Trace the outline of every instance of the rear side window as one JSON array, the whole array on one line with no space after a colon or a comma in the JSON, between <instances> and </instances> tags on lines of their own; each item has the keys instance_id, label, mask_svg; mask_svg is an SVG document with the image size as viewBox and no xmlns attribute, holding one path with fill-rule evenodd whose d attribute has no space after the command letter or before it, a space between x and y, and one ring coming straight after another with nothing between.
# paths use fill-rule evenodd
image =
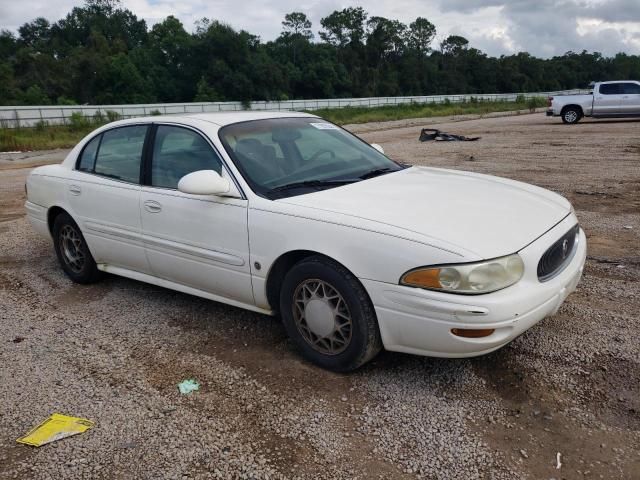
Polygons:
<instances>
[{"instance_id":1,"label":"rear side window","mask_svg":"<svg viewBox=\"0 0 640 480\"><path fill-rule=\"evenodd\" d=\"M623 89L623 93L626 94L640 94L640 85L635 83L624 83L623 85L622 83Z\"/></svg>"},{"instance_id":2,"label":"rear side window","mask_svg":"<svg viewBox=\"0 0 640 480\"><path fill-rule=\"evenodd\" d=\"M82 152L78 165L77 169L83 171L92 172L94 167L95 159L98 148L102 135L98 135L86 144Z\"/></svg>"},{"instance_id":3,"label":"rear side window","mask_svg":"<svg viewBox=\"0 0 640 480\"><path fill-rule=\"evenodd\" d=\"M605 95L613 95L620 94L622 89L620 88L622 84L602 84L604 85L600 85L599 93Z\"/></svg>"},{"instance_id":4,"label":"rear side window","mask_svg":"<svg viewBox=\"0 0 640 480\"><path fill-rule=\"evenodd\" d=\"M137 125L129 127L122 127L107 131L103 133L101 142L97 153L97 157L95 162L94 173L107 177L132 183L138 183L140 175L140 167L144 142L148 128L148 126Z\"/></svg>"},{"instance_id":5,"label":"rear side window","mask_svg":"<svg viewBox=\"0 0 640 480\"><path fill-rule=\"evenodd\" d=\"M222 163L215 151L201 135L189 129L173 126L160 125L157 129L155 137L151 169L151 186L176 189L179 181L182 177L190 173L201 170L214 170L221 174Z\"/></svg>"}]
</instances>

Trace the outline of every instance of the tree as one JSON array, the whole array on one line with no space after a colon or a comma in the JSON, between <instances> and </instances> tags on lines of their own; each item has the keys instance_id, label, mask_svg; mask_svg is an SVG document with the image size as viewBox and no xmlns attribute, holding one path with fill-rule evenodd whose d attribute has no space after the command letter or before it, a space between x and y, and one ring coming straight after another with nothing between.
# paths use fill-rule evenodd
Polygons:
<instances>
[{"instance_id":1,"label":"tree","mask_svg":"<svg viewBox=\"0 0 640 480\"><path fill-rule=\"evenodd\" d=\"M436 28L428 19L419 16L416 20L409 25L408 41L407 42L410 48L419 52L423 55L426 55L430 50L430 46L436 34Z\"/></svg>"},{"instance_id":2,"label":"tree","mask_svg":"<svg viewBox=\"0 0 640 480\"><path fill-rule=\"evenodd\" d=\"M51 37L51 26L48 20L39 16L34 21L24 24L18 29L22 45L30 47L35 51L47 51L49 48L49 44Z\"/></svg>"},{"instance_id":3,"label":"tree","mask_svg":"<svg viewBox=\"0 0 640 480\"><path fill-rule=\"evenodd\" d=\"M396 20L390 20L383 17L375 16L366 21L369 28L367 39L367 45L373 48L380 57L384 57L392 53L400 54L405 48L405 42L407 26Z\"/></svg>"},{"instance_id":4,"label":"tree","mask_svg":"<svg viewBox=\"0 0 640 480\"><path fill-rule=\"evenodd\" d=\"M8 60L14 56L17 48L17 41L13 32L6 30L0 30L0 61L4 60Z\"/></svg>"},{"instance_id":5,"label":"tree","mask_svg":"<svg viewBox=\"0 0 640 480\"><path fill-rule=\"evenodd\" d=\"M343 47L349 44L354 46L363 42L365 34L365 22L368 14L360 7L350 7L339 11L334 11L328 16L321 19L321 24L324 30L319 33L322 40L337 47Z\"/></svg>"},{"instance_id":6,"label":"tree","mask_svg":"<svg viewBox=\"0 0 640 480\"><path fill-rule=\"evenodd\" d=\"M294 65L297 65L297 53L307 45L313 37L311 29L312 25L311 21L302 12L293 12L285 15L284 21L282 22L283 30L278 40L289 50Z\"/></svg>"},{"instance_id":7,"label":"tree","mask_svg":"<svg viewBox=\"0 0 640 480\"><path fill-rule=\"evenodd\" d=\"M0 85L3 85L0 89L0 105L8 105L15 104L18 96L18 92L15 84L14 73L9 63L0 61Z\"/></svg>"},{"instance_id":8,"label":"tree","mask_svg":"<svg viewBox=\"0 0 640 480\"><path fill-rule=\"evenodd\" d=\"M466 38L456 35L451 35L441 42L441 52L445 55L451 55L455 56L467 49L469 42Z\"/></svg>"},{"instance_id":9,"label":"tree","mask_svg":"<svg viewBox=\"0 0 640 480\"><path fill-rule=\"evenodd\" d=\"M151 79L157 96L165 101L178 102L185 98L189 99L193 98L200 69L192 60L193 37L184 29L183 25L176 17L170 16L154 25L149 33L149 39L137 61L135 62L139 69Z\"/></svg>"},{"instance_id":10,"label":"tree","mask_svg":"<svg viewBox=\"0 0 640 480\"><path fill-rule=\"evenodd\" d=\"M298 12L292 12L285 15L285 19L282 23L283 29L282 36L290 38L302 38L310 41L313 37L313 34L311 30L312 26L312 22L307 17L304 13Z\"/></svg>"},{"instance_id":11,"label":"tree","mask_svg":"<svg viewBox=\"0 0 640 480\"><path fill-rule=\"evenodd\" d=\"M214 88L209 85L204 77L201 77L197 85L195 98L192 100L195 102L212 102L220 100L218 94Z\"/></svg>"}]
</instances>

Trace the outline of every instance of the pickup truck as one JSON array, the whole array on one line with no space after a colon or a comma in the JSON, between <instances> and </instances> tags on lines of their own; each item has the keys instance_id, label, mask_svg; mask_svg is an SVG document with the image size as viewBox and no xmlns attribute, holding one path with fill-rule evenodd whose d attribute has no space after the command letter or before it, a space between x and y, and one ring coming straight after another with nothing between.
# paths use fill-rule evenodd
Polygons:
<instances>
[{"instance_id":1,"label":"pickup truck","mask_svg":"<svg viewBox=\"0 0 640 480\"><path fill-rule=\"evenodd\" d=\"M547 116L560 116L565 124L575 124L583 117L605 118L640 117L640 81L609 81L593 83L593 91L589 94L573 95L559 95L548 98Z\"/></svg>"}]
</instances>

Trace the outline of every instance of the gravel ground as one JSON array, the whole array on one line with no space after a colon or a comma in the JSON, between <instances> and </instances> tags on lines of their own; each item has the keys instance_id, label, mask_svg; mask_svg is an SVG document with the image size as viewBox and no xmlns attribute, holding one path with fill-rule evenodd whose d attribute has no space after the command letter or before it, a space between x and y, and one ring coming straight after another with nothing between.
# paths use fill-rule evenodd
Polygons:
<instances>
[{"instance_id":1,"label":"gravel ground","mask_svg":"<svg viewBox=\"0 0 640 480\"><path fill-rule=\"evenodd\" d=\"M0 156L0 478L319 478L530 479L640 478L640 320L640 122L585 122L568 127L538 114L485 119L428 119L429 123L451 133L483 136L478 143L418 143L418 120L350 126L367 141L381 143L391 157L401 161L494 174L538 184L570 198L589 237L589 257L583 282L555 316L550 317L496 353L475 359L446 360L385 353L354 375L339 375L323 371L299 360L278 320L201 299L113 276L94 286L74 286L57 267L50 240L35 236L24 217L23 181L31 166L60 160L66 151ZM36 449L16 444L15 440L54 411L95 420L92 431ZM185 378L197 378L201 391L183 397L175 386ZM555 468L559 452L562 466Z\"/></svg>"}]
</instances>

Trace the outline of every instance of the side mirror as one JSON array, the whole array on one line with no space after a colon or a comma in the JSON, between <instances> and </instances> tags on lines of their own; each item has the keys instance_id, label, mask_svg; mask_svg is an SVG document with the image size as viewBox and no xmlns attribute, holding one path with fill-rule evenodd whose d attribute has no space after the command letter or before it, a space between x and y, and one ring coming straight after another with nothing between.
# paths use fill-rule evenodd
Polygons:
<instances>
[{"instance_id":1,"label":"side mirror","mask_svg":"<svg viewBox=\"0 0 640 480\"><path fill-rule=\"evenodd\" d=\"M232 186L229 180L220 176L215 170L200 170L188 174L181 178L178 183L178 190L184 193L198 195L213 195L224 196L232 193ZM232 194L231 196L236 196Z\"/></svg>"},{"instance_id":2,"label":"side mirror","mask_svg":"<svg viewBox=\"0 0 640 480\"><path fill-rule=\"evenodd\" d=\"M371 144L371 148L372 147L381 153L384 154L384 150L383 147L378 144L374 143L375 144Z\"/></svg>"}]
</instances>

